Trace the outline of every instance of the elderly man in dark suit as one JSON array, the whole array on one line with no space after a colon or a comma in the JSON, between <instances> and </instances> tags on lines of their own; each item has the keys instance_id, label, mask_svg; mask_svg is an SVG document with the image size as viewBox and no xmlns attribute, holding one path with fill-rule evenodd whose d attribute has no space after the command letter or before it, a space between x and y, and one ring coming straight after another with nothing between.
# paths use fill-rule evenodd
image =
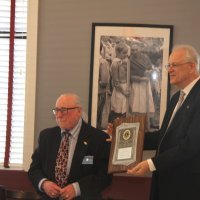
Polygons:
<instances>
[{"instance_id":1,"label":"elderly man in dark suit","mask_svg":"<svg viewBox=\"0 0 200 200\"><path fill-rule=\"evenodd\" d=\"M105 133L90 126L83 121L81 117L82 113L82 109L78 95L72 94L63 94L57 99L55 108L53 110L58 126L41 131L39 138L39 144L32 156L32 162L28 174L31 181L36 189L41 195L43 200L57 199L55 200L88 199L101 199L101 193L106 186L110 183L110 177L107 173L107 169L108 165L110 144L105 140L109 137ZM58 156L64 152L65 152L65 156ZM63 141L66 145L61 145ZM66 162L62 161L63 158ZM66 140L66 135L68 136Z\"/></svg>"},{"instance_id":2,"label":"elderly man in dark suit","mask_svg":"<svg viewBox=\"0 0 200 200\"><path fill-rule=\"evenodd\" d=\"M143 175L150 171L153 171L151 193L150 200L193 200L200 199L200 183L199 185L200 177L200 95L199 58L198 54L194 48L188 45L179 45L174 48L169 58L169 63L166 67L168 71L170 79L170 83L176 85L180 90L171 99L163 120L162 126L159 131L145 134L145 149L157 149L156 154L153 158L143 161L133 168L127 171L128 173L136 175Z\"/></svg>"}]
</instances>

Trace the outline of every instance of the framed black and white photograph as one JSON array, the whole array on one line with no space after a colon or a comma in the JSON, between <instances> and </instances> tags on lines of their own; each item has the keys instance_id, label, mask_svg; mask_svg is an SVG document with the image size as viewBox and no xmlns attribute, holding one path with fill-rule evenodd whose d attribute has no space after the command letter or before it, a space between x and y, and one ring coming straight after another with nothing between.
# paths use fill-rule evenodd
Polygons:
<instances>
[{"instance_id":1,"label":"framed black and white photograph","mask_svg":"<svg viewBox=\"0 0 200 200\"><path fill-rule=\"evenodd\" d=\"M92 30L90 76L89 107L88 119L91 125L103 130L107 128L108 123L112 123L116 118L125 117L136 114L146 114L146 130L149 131L158 129L160 127L167 104L168 94L168 73L164 66L168 63L168 57L172 47L173 25L154 25L142 24L92 23Z\"/></svg>"}]
</instances>

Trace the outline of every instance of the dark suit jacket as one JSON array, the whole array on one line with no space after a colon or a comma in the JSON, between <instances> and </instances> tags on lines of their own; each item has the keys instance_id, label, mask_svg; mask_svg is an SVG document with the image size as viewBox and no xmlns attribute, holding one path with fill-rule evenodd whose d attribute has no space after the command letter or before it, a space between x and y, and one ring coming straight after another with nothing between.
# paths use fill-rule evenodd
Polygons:
<instances>
[{"instance_id":1,"label":"dark suit jacket","mask_svg":"<svg viewBox=\"0 0 200 200\"><path fill-rule=\"evenodd\" d=\"M173 119L167 131L166 130L170 119L179 97L179 92L174 95L171 100L163 120L163 121L160 131L145 134L145 149L157 149L156 156L152 160L157 170L153 173L151 193L151 200L193 200L200 199L200 79L192 89Z\"/></svg>"},{"instance_id":2,"label":"dark suit jacket","mask_svg":"<svg viewBox=\"0 0 200 200\"><path fill-rule=\"evenodd\" d=\"M83 122L79 135L74 154L72 161L71 168L68 178L68 184L75 182L79 182L81 193L81 197L75 199L101 199L101 193L104 188L110 183L110 176L108 176L107 171L109 156L110 146L109 142L105 142L108 135L103 132L92 127ZM61 139L61 131L59 127L50 128L43 130L40 134L39 139L39 143L38 147L35 151L32 156L32 162L28 174L31 181L38 192L38 184L42 178L46 178L54 182L55 182L55 170L56 158L60 143ZM93 164L82 164L84 157L89 155L93 157ZM48 198L43 192L43 199L52 199Z\"/></svg>"}]
</instances>

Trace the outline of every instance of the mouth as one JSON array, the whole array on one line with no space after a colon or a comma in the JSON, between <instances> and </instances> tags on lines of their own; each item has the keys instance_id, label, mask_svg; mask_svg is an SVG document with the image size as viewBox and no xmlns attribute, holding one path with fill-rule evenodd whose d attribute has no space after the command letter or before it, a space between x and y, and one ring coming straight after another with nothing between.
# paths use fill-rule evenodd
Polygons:
<instances>
[{"instance_id":1,"label":"mouth","mask_svg":"<svg viewBox=\"0 0 200 200\"><path fill-rule=\"evenodd\" d=\"M170 81L172 81L175 77L175 75L170 74L169 77Z\"/></svg>"},{"instance_id":2,"label":"mouth","mask_svg":"<svg viewBox=\"0 0 200 200\"><path fill-rule=\"evenodd\" d=\"M175 77L175 74L169 74L170 78L173 77Z\"/></svg>"},{"instance_id":3,"label":"mouth","mask_svg":"<svg viewBox=\"0 0 200 200\"><path fill-rule=\"evenodd\" d=\"M66 121L60 120L57 121L61 123L65 122Z\"/></svg>"},{"instance_id":4,"label":"mouth","mask_svg":"<svg viewBox=\"0 0 200 200\"><path fill-rule=\"evenodd\" d=\"M63 123L65 121L63 120L59 120L58 118L57 122L59 123Z\"/></svg>"}]
</instances>

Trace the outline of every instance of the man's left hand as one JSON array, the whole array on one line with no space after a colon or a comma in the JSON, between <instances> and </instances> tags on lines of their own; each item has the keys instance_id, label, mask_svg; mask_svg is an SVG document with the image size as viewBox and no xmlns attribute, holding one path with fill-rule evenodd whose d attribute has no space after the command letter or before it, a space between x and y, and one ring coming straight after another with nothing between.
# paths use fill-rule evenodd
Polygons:
<instances>
[{"instance_id":1,"label":"man's left hand","mask_svg":"<svg viewBox=\"0 0 200 200\"><path fill-rule=\"evenodd\" d=\"M61 188L60 195L61 193L60 198L61 196L63 200L71 200L76 197L76 194L74 188L72 184L68 185L62 189Z\"/></svg>"}]
</instances>

